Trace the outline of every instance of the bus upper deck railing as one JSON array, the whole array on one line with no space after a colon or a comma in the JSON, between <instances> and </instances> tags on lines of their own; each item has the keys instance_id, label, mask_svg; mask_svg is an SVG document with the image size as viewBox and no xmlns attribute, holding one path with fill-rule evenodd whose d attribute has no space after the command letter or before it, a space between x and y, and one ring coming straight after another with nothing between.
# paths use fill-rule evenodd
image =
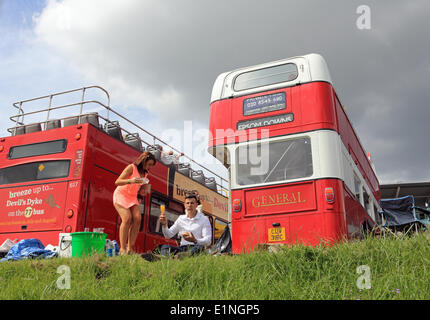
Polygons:
<instances>
[{"instance_id":1,"label":"bus upper deck railing","mask_svg":"<svg viewBox=\"0 0 430 320\"><path fill-rule=\"evenodd\" d=\"M64 126L86 122L90 122L100 129L106 131L108 134L114 132L119 140L130 145L137 140L138 145L145 144L148 151L161 153L160 144L169 148L179 154L182 152L178 150L149 132L137 124L117 112L110 107L110 97L108 92L103 88L99 86L90 86L56 93L13 103L13 106L18 110L18 114L10 117L11 121L15 123L14 127L7 129L13 135L17 135L36 131L45 130L60 127L63 120ZM174 165L181 172L180 168L188 170L190 177L206 186L213 186L210 188L225 196L228 196L228 181L210 169L195 161L190 157L185 154L183 156L193 164L195 168L192 168L190 163L175 162L172 157L170 165ZM74 93L78 93L81 91L80 101L55 105L53 102L54 98ZM136 129L148 136L152 143L145 140L140 137L139 133L133 132L120 125L118 121L110 119L112 114L125 121L130 125L133 131ZM51 118L53 111L60 111L72 107L79 107L79 114L71 116L70 115ZM24 112L23 105L38 102L45 99L49 99L48 106L43 108L36 107L34 111ZM97 99L92 99L86 100L86 94L91 89L95 89L105 95L106 102L102 103ZM106 111L106 116L102 116L97 112L83 113L85 105L95 105L102 108ZM38 115L42 115L46 112L46 117L41 121L37 121L27 124L23 121L29 117ZM104 126L98 122L100 118L104 121ZM207 178L208 173L215 177ZM141 152L146 148L138 148ZM131 140L127 141L128 136Z\"/></svg>"}]
</instances>

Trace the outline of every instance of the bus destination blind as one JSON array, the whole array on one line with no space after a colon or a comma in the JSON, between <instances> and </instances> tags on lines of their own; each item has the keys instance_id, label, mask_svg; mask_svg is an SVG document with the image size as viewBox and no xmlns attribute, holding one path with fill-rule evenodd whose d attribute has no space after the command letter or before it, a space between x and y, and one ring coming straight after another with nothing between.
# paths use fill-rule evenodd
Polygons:
<instances>
[{"instance_id":1,"label":"bus destination blind","mask_svg":"<svg viewBox=\"0 0 430 320\"><path fill-rule=\"evenodd\" d=\"M237 130L245 130L255 128L270 126L272 126L276 124L280 124L294 121L294 115L291 113L284 113L286 114L282 114L275 116L262 118L249 120L245 121L241 121L237 123Z\"/></svg>"},{"instance_id":2,"label":"bus destination blind","mask_svg":"<svg viewBox=\"0 0 430 320\"><path fill-rule=\"evenodd\" d=\"M285 113L287 114L276 115L274 116L255 119L244 121L238 122L237 125L237 129L239 130L243 130L255 128L268 126L286 123L294 121L294 117L293 113Z\"/></svg>"},{"instance_id":3,"label":"bus destination blind","mask_svg":"<svg viewBox=\"0 0 430 320\"><path fill-rule=\"evenodd\" d=\"M279 92L277 93L249 98L243 100L243 115L247 116L248 115L252 115L269 112L285 109L286 107L286 96L285 92Z\"/></svg>"}]
</instances>

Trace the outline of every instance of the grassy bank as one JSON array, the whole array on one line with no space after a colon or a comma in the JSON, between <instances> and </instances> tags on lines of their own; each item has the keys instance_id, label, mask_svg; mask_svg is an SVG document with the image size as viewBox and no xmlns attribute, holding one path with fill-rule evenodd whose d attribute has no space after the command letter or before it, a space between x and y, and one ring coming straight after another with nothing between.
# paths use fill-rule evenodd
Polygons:
<instances>
[{"instance_id":1,"label":"grassy bank","mask_svg":"<svg viewBox=\"0 0 430 320\"><path fill-rule=\"evenodd\" d=\"M322 246L314 248L299 246L283 249L277 254L261 251L246 255L224 256L203 256L178 260L163 260L155 262L147 262L139 256L127 256L110 258L102 256L83 258L56 258L48 260L31 260L0 263L0 299L210 299L355 299L430 299L430 242L428 234L422 234L411 238L401 239L369 239L340 244L330 248ZM364 274L357 274L357 267L364 265L369 266L371 289L358 289L356 280ZM70 289L59 289L57 282L63 287L68 282L62 282L61 277L70 269Z\"/></svg>"}]
</instances>

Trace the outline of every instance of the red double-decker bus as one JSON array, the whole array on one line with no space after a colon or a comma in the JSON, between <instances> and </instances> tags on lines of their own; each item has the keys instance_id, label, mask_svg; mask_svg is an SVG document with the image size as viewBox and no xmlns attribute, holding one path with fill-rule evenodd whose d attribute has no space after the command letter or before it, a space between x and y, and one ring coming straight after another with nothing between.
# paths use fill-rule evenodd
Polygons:
<instances>
[{"instance_id":1,"label":"red double-decker bus","mask_svg":"<svg viewBox=\"0 0 430 320\"><path fill-rule=\"evenodd\" d=\"M244 68L220 74L214 84L211 98L209 152L222 162L229 170L231 192L230 196L233 249L236 253L249 250L259 244L284 243L299 243L315 245L323 241L333 243L345 238L356 238L380 221L378 210L380 195L379 183L371 163L359 140L335 91L325 60L318 53L301 56Z\"/></svg>"},{"instance_id":2,"label":"red double-decker bus","mask_svg":"<svg viewBox=\"0 0 430 320\"><path fill-rule=\"evenodd\" d=\"M212 223L215 242L227 224L228 212L227 198L223 194L227 182L217 175L186 156L189 162L176 162L173 158L162 157L160 145L180 153L154 136L138 125L113 110L110 105L108 92L101 87L93 86L48 95L15 103L17 114L11 117L14 126L8 129L12 136L0 138L0 244L5 240L37 238L45 245L58 245L60 233L82 232L86 229L103 228L109 240L119 239L120 219L112 203L112 195L115 188L115 181L126 165L131 164L144 149L153 152L158 160L149 175L152 190L149 196L140 199L142 222L136 244L136 252L148 252L165 243L176 244L175 239L164 239L159 222L160 205L164 204L169 225L173 224L177 217L184 212L183 202L185 192L197 190L201 197L204 212Z\"/></svg>"}]
</instances>

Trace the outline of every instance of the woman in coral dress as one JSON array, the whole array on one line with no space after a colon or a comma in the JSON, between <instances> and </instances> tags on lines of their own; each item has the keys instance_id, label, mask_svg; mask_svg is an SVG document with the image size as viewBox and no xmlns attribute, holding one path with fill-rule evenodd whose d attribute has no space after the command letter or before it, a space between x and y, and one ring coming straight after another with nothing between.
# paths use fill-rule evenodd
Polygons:
<instances>
[{"instance_id":1,"label":"woman in coral dress","mask_svg":"<svg viewBox=\"0 0 430 320\"><path fill-rule=\"evenodd\" d=\"M150 183L147 177L150 169L156 164L156 160L153 154L149 152L144 152L137 158L135 162L127 166L115 182L116 188L113 195L113 203L115 208L120 216L122 221L120 227L120 255L133 253L136 240L141 222L141 216L139 204L137 196L142 185Z\"/></svg>"}]
</instances>

